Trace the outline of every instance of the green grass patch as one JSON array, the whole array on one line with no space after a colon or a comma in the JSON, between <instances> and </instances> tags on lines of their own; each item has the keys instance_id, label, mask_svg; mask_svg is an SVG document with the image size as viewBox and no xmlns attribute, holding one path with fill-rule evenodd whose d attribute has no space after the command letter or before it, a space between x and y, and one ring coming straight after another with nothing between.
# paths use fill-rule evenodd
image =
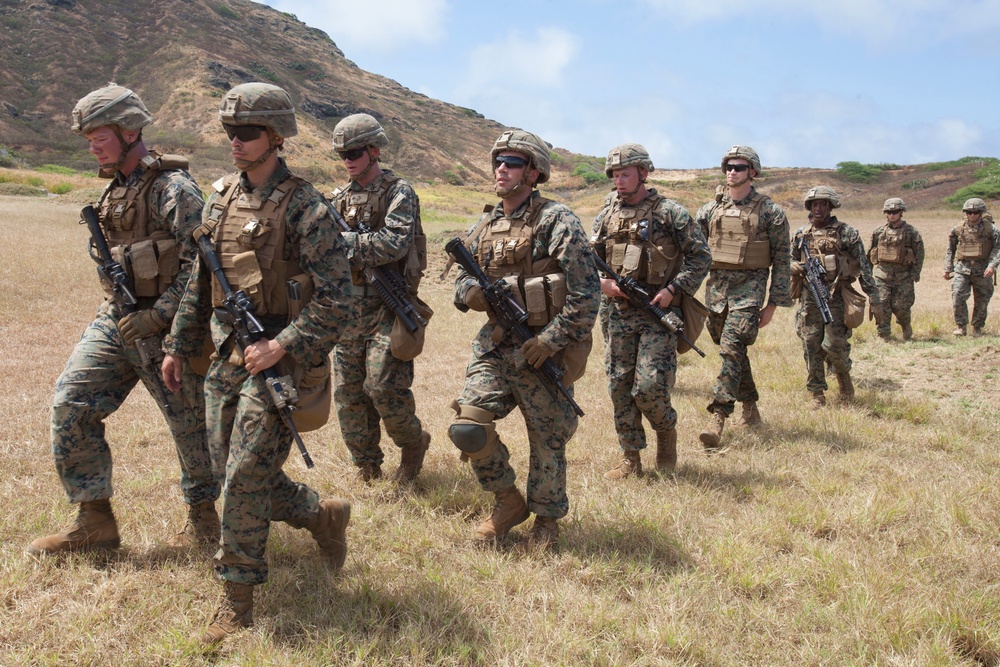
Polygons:
<instances>
[{"instance_id":1,"label":"green grass patch","mask_svg":"<svg viewBox=\"0 0 1000 667\"><path fill-rule=\"evenodd\" d=\"M74 186L68 183L59 183L51 188L50 192L54 194L61 195L66 194L70 192L74 189Z\"/></svg>"},{"instance_id":2,"label":"green grass patch","mask_svg":"<svg viewBox=\"0 0 1000 667\"><path fill-rule=\"evenodd\" d=\"M36 168L36 171L63 175L76 175L77 171L74 169L60 165L46 164Z\"/></svg>"},{"instance_id":3,"label":"green grass patch","mask_svg":"<svg viewBox=\"0 0 1000 667\"><path fill-rule=\"evenodd\" d=\"M855 183L871 183L877 180L881 173L887 169L887 165L881 164L864 164L854 161L845 161L837 164L836 173L849 181Z\"/></svg>"}]
</instances>

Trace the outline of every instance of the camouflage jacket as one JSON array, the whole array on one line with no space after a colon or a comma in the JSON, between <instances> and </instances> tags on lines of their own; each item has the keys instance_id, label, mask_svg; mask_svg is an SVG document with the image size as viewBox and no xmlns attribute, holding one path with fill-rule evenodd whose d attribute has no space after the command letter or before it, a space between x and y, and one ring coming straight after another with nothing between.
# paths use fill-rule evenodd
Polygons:
<instances>
[{"instance_id":1,"label":"camouflage jacket","mask_svg":"<svg viewBox=\"0 0 1000 667\"><path fill-rule=\"evenodd\" d=\"M683 255L683 260L678 273L671 282L679 289L692 296L696 293L708 273L711 263L711 255L701 227L695 224L686 209L672 200L663 198L652 212L650 239L663 235L673 239ZM605 199L604 206L595 218L590 239L591 245L599 245L605 242L607 235L606 222L616 207L626 207L630 205L620 202L617 192L613 192ZM651 188L647 190L651 196L657 194L655 189Z\"/></svg>"},{"instance_id":2,"label":"camouflage jacket","mask_svg":"<svg viewBox=\"0 0 1000 667\"><path fill-rule=\"evenodd\" d=\"M405 179L398 179L389 188L387 196L387 207L384 220L373 221L369 224L375 231L366 234L343 232L350 264L354 268L376 267L404 259L412 243L419 215L419 201L411 185ZM378 192L386 178L393 176L391 170L384 170L383 174L364 188L354 181L331 194L331 198L338 207L340 201L354 192Z\"/></svg>"},{"instance_id":3,"label":"camouflage jacket","mask_svg":"<svg viewBox=\"0 0 1000 667\"><path fill-rule=\"evenodd\" d=\"M265 320L266 336L277 341L295 361L309 366L315 365L332 350L346 324L355 316L345 295L351 280L344 241L321 194L308 184L295 190L288 205L285 225L286 249L298 255L298 262L303 271L311 276L315 287L312 297L295 319L288 323ZM216 348L221 350L232 329L218 320L212 309L211 282L214 278L202 260L196 264L183 296L169 336L163 341L164 352L182 357L196 356L200 352L205 329L210 326ZM279 160L279 167L267 182L253 189L243 173L240 177L240 188L253 191L262 199L267 198L277 186L291 175L283 160ZM220 197L220 192L212 192L205 211Z\"/></svg>"},{"instance_id":4,"label":"camouflage jacket","mask_svg":"<svg viewBox=\"0 0 1000 667\"><path fill-rule=\"evenodd\" d=\"M840 223L835 216L830 216L827 227L840 225L838 251L860 265L860 273L858 277L862 290L868 295L872 305L876 306L880 305L877 289L873 279L871 267L859 232L854 228L844 223ZM804 258L801 247L801 237L811 234L814 228L811 223L801 227L795 232L791 246L791 261L804 266ZM803 289L803 295L807 293L807 289ZM834 296L840 293L838 289Z\"/></svg>"},{"instance_id":5,"label":"camouflage jacket","mask_svg":"<svg viewBox=\"0 0 1000 667\"><path fill-rule=\"evenodd\" d=\"M600 285L597 270L580 220L570 209L561 203L549 202L541 210L535 223L532 240L531 257L533 262L549 257L555 258L565 276L567 296L563 309L536 335L553 350L560 350L570 343L584 341L590 334L596 320L599 302ZM466 312L465 296L472 287L479 284L460 265L455 284L454 304L461 311ZM473 342L473 353L481 358L499 345L492 338L495 326L487 321ZM487 223L504 218L502 203L498 203L491 212L486 212L480 220L468 230L467 237ZM527 215L530 200L526 200L510 217L515 219ZM467 244L473 256L478 256L479 235L468 239ZM510 333L505 333L501 343L511 343ZM540 196L535 190L530 197Z\"/></svg>"},{"instance_id":6,"label":"camouflage jacket","mask_svg":"<svg viewBox=\"0 0 1000 667\"><path fill-rule=\"evenodd\" d=\"M995 224L989 223L993 226L992 237L992 249L988 259L974 260L954 260L962 228L966 223L954 226L950 232L945 261L945 272L981 277L987 268L993 268L996 272L1000 263L1000 230ZM984 224L982 218L978 224Z\"/></svg>"},{"instance_id":7,"label":"camouflage jacket","mask_svg":"<svg viewBox=\"0 0 1000 667\"><path fill-rule=\"evenodd\" d=\"M894 263L881 262L873 266L873 274L876 279L889 281L898 281L911 280L918 283L920 276L925 256L924 245L919 231L907 222L901 221L904 248L912 250L914 255L914 263L909 265ZM869 257L878 246L889 225L880 225L873 231L869 251Z\"/></svg>"},{"instance_id":8,"label":"camouflage jacket","mask_svg":"<svg viewBox=\"0 0 1000 667\"><path fill-rule=\"evenodd\" d=\"M771 261L770 274L770 295L766 303L768 275L768 269L711 269L706 285L706 306L713 312L722 313L727 307L731 310L750 308L760 309L769 304L785 307L791 307L789 225L783 209L766 197L759 209L758 239L767 238L770 246ZM702 206L698 211L695 218L702 230L706 230L716 209L732 201L727 188L721 201L712 201ZM732 203L738 206L747 205L757 193L752 187L746 198Z\"/></svg>"},{"instance_id":9,"label":"camouflage jacket","mask_svg":"<svg viewBox=\"0 0 1000 667\"><path fill-rule=\"evenodd\" d=\"M174 317L188 280L192 272L197 254L197 247L191 235L200 224L204 202L200 188L188 172L181 170L165 170L151 183L149 199L151 218L148 225L148 232L171 230L175 239L180 264L179 271L173 283L156 301L152 307L168 322ZM119 185L135 186L145 171L144 167L140 166L126 177L117 171L106 192ZM101 308L111 308L114 302L109 300Z\"/></svg>"}]
</instances>

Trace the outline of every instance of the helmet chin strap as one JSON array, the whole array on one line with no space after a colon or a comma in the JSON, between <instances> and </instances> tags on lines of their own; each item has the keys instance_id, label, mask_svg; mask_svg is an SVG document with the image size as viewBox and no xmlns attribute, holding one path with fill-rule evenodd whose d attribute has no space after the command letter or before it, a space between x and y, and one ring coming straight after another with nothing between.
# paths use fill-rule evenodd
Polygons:
<instances>
[{"instance_id":1,"label":"helmet chin strap","mask_svg":"<svg viewBox=\"0 0 1000 667\"><path fill-rule=\"evenodd\" d=\"M270 128L267 128L267 133L269 140L269 148L258 158L252 162L244 160L238 158L234 158L234 164L240 171L245 172L250 171L265 162L275 151L279 147L275 136Z\"/></svg>"}]
</instances>

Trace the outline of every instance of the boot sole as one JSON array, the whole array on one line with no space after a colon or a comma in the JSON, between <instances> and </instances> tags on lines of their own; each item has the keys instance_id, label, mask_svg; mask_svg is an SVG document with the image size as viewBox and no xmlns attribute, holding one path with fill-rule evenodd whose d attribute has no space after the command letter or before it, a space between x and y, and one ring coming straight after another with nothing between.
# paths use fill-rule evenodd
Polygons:
<instances>
[{"instance_id":1,"label":"boot sole","mask_svg":"<svg viewBox=\"0 0 1000 667\"><path fill-rule=\"evenodd\" d=\"M116 539L73 548L51 550L38 548L30 544L26 549L26 553L35 558L47 556L56 556L77 553L99 552L104 551L111 551L119 549L121 545L121 541L119 537Z\"/></svg>"}]
</instances>

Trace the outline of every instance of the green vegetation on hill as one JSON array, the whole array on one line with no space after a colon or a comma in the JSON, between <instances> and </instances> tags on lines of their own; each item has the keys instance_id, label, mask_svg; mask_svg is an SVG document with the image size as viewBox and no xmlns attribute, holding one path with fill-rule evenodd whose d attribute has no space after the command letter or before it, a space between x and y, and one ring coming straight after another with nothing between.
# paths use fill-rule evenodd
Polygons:
<instances>
[{"instance_id":1,"label":"green vegetation on hill","mask_svg":"<svg viewBox=\"0 0 1000 667\"><path fill-rule=\"evenodd\" d=\"M864 164L854 161L845 161L837 164L837 173L848 181L856 183L871 183L877 180L881 173L885 171L901 169L900 165L890 163L868 164Z\"/></svg>"},{"instance_id":2,"label":"green vegetation on hill","mask_svg":"<svg viewBox=\"0 0 1000 667\"><path fill-rule=\"evenodd\" d=\"M946 202L955 206L961 206L967 198L976 197L989 201L1000 199L1000 160L993 158L972 158L968 157L961 160L962 164L979 164L983 165L974 173L977 182L958 189L952 196L945 198Z\"/></svg>"}]
</instances>

